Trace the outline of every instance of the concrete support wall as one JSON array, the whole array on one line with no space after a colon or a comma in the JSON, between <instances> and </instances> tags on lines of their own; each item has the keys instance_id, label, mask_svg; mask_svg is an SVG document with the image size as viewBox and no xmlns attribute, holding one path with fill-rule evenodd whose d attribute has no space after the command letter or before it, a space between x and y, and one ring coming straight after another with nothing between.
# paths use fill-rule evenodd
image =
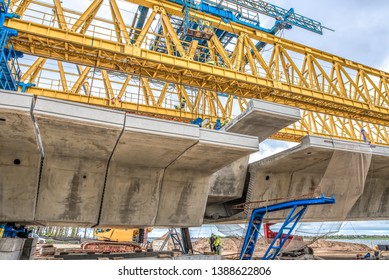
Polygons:
<instances>
[{"instance_id":1,"label":"concrete support wall","mask_svg":"<svg viewBox=\"0 0 389 280\"><path fill-rule=\"evenodd\" d=\"M116 148L110 163L103 203L100 226L108 226L113 225L127 227L131 225L141 227L155 224L161 197L161 188L166 168L171 164L183 153L198 141L199 131L197 127L184 124L171 122L136 116L127 115L126 119L125 130ZM178 190L172 190L169 206L176 202L174 195Z\"/></svg>"},{"instance_id":2,"label":"concrete support wall","mask_svg":"<svg viewBox=\"0 0 389 280\"><path fill-rule=\"evenodd\" d=\"M41 156L37 141L34 124L31 114L31 108L33 104L33 96L10 92L2 92L0 95L0 222L18 222L33 221L35 216L35 208L36 204Z\"/></svg>"},{"instance_id":3,"label":"concrete support wall","mask_svg":"<svg viewBox=\"0 0 389 280\"><path fill-rule=\"evenodd\" d=\"M33 98L28 95L14 93L10 94L0 93L0 125L5 127L5 133L0 134L0 147L2 154L0 165L0 171L4 174L0 180L0 222L21 222L28 224L116 227L173 226L188 227L202 225L212 174L224 167L258 150L258 138L220 131L205 130L193 125L126 114L122 112L57 100L38 97L33 107ZM14 156L20 157L21 164L13 164Z\"/></svg>"},{"instance_id":4,"label":"concrete support wall","mask_svg":"<svg viewBox=\"0 0 389 280\"><path fill-rule=\"evenodd\" d=\"M73 224L85 226L92 226L98 223L98 218L108 161L122 130L125 114L120 112L43 98L38 98L33 111L40 130L45 155L39 192L36 220L41 223L48 224L52 223Z\"/></svg>"},{"instance_id":5,"label":"concrete support wall","mask_svg":"<svg viewBox=\"0 0 389 280\"><path fill-rule=\"evenodd\" d=\"M320 183L327 169L333 154L337 149L336 141L332 142L327 139L318 137L307 137L301 145L250 165L251 187L251 194L250 201L272 200L277 198L296 199L303 195L316 196L320 194ZM336 199L336 205L310 207L304 217L304 221L345 220L389 219L389 172L389 149L385 147L372 146L371 150L372 158L363 188L363 192L359 195L357 190L347 189L359 186L344 186L347 181L354 180L359 181L354 178L348 178L346 172L343 177L330 178L333 182L333 187L329 189L331 193L324 193L328 196L334 195ZM344 168L351 164L341 160L337 160L340 175ZM267 218L278 219L283 218L284 212L274 212ZM352 146L367 145L358 143L347 143ZM357 177L364 170L355 170ZM346 192L354 193L354 197L347 196Z\"/></svg>"},{"instance_id":6,"label":"concrete support wall","mask_svg":"<svg viewBox=\"0 0 389 280\"><path fill-rule=\"evenodd\" d=\"M249 160L249 156L242 158L223 168L219 170L213 174L211 179L210 186L211 186L208 198L208 203L221 203L232 200L240 198L243 194L244 186L248 165Z\"/></svg>"}]
</instances>

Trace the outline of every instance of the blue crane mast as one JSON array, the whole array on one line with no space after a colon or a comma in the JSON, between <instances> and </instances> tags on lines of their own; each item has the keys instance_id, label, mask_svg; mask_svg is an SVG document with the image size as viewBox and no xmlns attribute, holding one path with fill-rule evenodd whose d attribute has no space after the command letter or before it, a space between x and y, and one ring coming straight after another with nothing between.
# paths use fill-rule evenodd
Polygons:
<instances>
[{"instance_id":1,"label":"blue crane mast","mask_svg":"<svg viewBox=\"0 0 389 280\"><path fill-rule=\"evenodd\" d=\"M295 13L293 8L288 10L260 0L184 0L169 0L169 1L183 6L184 22L184 29L189 30L202 29L198 21L194 20L196 11L206 13L215 16L220 17L222 21L226 23L233 22L274 35L282 29L291 29L293 25L321 35L323 34L323 29L330 29L321 25L321 23L317 21ZM213 27L213 32L217 35L225 46L237 35ZM271 28L265 28L260 25L259 13L276 19L274 26ZM262 42L258 42L256 47L260 51L266 44Z\"/></svg>"},{"instance_id":2,"label":"blue crane mast","mask_svg":"<svg viewBox=\"0 0 389 280\"><path fill-rule=\"evenodd\" d=\"M17 15L9 13L8 10L10 2L9 0L7 4L4 0L0 0L0 88L6 90L17 91L18 89L21 74L17 59L23 56L23 54L15 51L11 42L10 38L17 35L17 31L4 26L4 22L6 18L10 18L17 17Z\"/></svg>"}]
</instances>

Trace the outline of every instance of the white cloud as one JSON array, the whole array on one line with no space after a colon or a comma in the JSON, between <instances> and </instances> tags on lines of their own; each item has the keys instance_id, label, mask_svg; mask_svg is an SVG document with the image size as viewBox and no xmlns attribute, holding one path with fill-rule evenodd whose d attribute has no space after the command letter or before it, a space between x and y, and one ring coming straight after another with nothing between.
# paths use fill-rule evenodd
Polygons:
<instances>
[{"instance_id":1,"label":"white cloud","mask_svg":"<svg viewBox=\"0 0 389 280\"><path fill-rule=\"evenodd\" d=\"M271 140L265 140L264 142L260 143L259 148L259 152L252 154L249 161L251 163L270 156L276 154L293 147L297 145L299 143L281 141Z\"/></svg>"}]
</instances>

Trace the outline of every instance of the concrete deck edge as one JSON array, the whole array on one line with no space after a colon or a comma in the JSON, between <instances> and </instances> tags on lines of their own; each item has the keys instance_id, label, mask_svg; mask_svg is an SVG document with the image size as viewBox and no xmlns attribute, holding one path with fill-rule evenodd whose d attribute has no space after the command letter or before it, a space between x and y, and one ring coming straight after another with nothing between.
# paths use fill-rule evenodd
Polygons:
<instances>
[{"instance_id":1,"label":"concrete deck edge","mask_svg":"<svg viewBox=\"0 0 389 280\"><path fill-rule=\"evenodd\" d=\"M263 115L269 114L273 116L277 116L278 118L294 121L299 121L301 118L300 114L300 110L297 108L285 105L283 105L261 100L253 99L249 101L247 109L239 115L233 120L224 127L224 130L228 131L230 129L241 119L246 116L251 114L256 111L258 111Z\"/></svg>"},{"instance_id":2,"label":"concrete deck edge","mask_svg":"<svg viewBox=\"0 0 389 280\"><path fill-rule=\"evenodd\" d=\"M125 131L133 131L151 134L171 136L184 138L199 139L200 135L199 127L196 125L190 124L171 121L167 120L148 117L136 115L127 114L126 117L125 127Z\"/></svg>"},{"instance_id":3,"label":"concrete deck edge","mask_svg":"<svg viewBox=\"0 0 389 280\"><path fill-rule=\"evenodd\" d=\"M122 128L124 124L125 113L120 111L107 109L103 108L79 103L60 100L43 97L38 97L33 111L34 115L45 116L49 116L58 118L71 119L77 121L82 121L96 124L100 125L115 126Z\"/></svg>"},{"instance_id":4,"label":"concrete deck edge","mask_svg":"<svg viewBox=\"0 0 389 280\"><path fill-rule=\"evenodd\" d=\"M5 91L1 90L0 93L0 109L13 110L14 110L29 112L30 114L32 106L33 102L33 95L29 94L19 93L20 92Z\"/></svg>"},{"instance_id":5,"label":"concrete deck edge","mask_svg":"<svg viewBox=\"0 0 389 280\"><path fill-rule=\"evenodd\" d=\"M202 129L201 127L200 132L200 143L207 143L217 145L226 146L243 149L244 148L254 151L258 151L259 147L258 141L258 137L239 134L216 130Z\"/></svg>"},{"instance_id":6,"label":"concrete deck edge","mask_svg":"<svg viewBox=\"0 0 389 280\"><path fill-rule=\"evenodd\" d=\"M357 142L341 140L323 137L307 135L302 140L302 146L311 147L317 147L327 149L336 150L340 150L353 152L368 153L372 153L374 152L371 148L369 144ZM388 151L389 153L389 148Z\"/></svg>"}]
</instances>

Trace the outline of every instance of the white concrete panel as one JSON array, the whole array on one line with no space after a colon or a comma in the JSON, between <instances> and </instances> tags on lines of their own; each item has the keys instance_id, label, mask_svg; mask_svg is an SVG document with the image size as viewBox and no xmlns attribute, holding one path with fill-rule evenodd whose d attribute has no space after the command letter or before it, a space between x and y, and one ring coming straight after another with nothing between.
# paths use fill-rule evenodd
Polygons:
<instances>
[{"instance_id":1,"label":"white concrete panel","mask_svg":"<svg viewBox=\"0 0 389 280\"><path fill-rule=\"evenodd\" d=\"M261 142L280 130L299 120L300 120L300 112L298 108L273 103L261 100L256 100L254 99L249 101L247 109L224 127L225 131L249 135L257 136L260 142Z\"/></svg>"}]
</instances>

